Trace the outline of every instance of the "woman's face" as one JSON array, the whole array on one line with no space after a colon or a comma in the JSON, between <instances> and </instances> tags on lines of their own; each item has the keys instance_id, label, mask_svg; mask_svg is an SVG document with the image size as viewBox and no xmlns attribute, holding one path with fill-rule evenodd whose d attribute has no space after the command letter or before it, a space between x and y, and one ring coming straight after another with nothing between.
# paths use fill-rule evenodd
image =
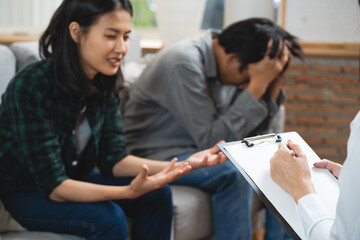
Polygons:
<instances>
[{"instance_id":1,"label":"woman's face","mask_svg":"<svg viewBox=\"0 0 360 240\"><path fill-rule=\"evenodd\" d=\"M129 42L129 38L131 30L131 15L126 10L120 9L105 14L100 17L95 24L90 27L86 33L81 31L77 40L81 63L83 69L86 75L89 79L93 79L98 72L108 76L115 75L117 72L120 64L128 50Z\"/></svg>"}]
</instances>

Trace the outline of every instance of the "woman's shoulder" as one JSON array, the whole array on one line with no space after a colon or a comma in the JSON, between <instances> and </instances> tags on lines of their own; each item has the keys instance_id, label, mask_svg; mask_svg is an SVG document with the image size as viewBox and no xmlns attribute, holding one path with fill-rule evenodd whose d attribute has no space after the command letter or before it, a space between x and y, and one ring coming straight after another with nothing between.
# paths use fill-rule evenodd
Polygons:
<instances>
[{"instance_id":1,"label":"woman's shoulder","mask_svg":"<svg viewBox=\"0 0 360 240\"><path fill-rule=\"evenodd\" d=\"M53 73L53 63L51 59L46 59L31 64L19 71L14 77L14 79L23 78L30 79L34 79L34 81L44 79L44 77L48 78L52 78L54 74Z\"/></svg>"},{"instance_id":2,"label":"woman's shoulder","mask_svg":"<svg viewBox=\"0 0 360 240\"><path fill-rule=\"evenodd\" d=\"M9 90L14 89L12 90L17 90L23 92L27 92L35 90L37 92L42 92L46 91L46 89L50 87L55 83L53 65L51 59L47 59L32 64L24 68L15 75L9 84Z\"/></svg>"},{"instance_id":3,"label":"woman's shoulder","mask_svg":"<svg viewBox=\"0 0 360 240\"><path fill-rule=\"evenodd\" d=\"M52 61L53 60L47 59L32 64L24 68L15 75L9 83L7 88L3 96L3 101L9 103L16 101L20 103L27 102L38 102L38 103L50 101L54 94L54 90L56 89L56 82L54 78L54 73Z\"/></svg>"}]
</instances>

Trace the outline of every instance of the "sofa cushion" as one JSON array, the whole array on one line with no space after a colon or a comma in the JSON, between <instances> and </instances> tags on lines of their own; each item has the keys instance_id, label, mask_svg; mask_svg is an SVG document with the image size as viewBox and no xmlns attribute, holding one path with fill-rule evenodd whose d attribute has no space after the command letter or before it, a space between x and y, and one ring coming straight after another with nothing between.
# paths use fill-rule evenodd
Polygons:
<instances>
[{"instance_id":1,"label":"sofa cushion","mask_svg":"<svg viewBox=\"0 0 360 240\"><path fill-rule=\"evenodd\" d=\"M6 46L4 45L0 45L0 92L0 96L2 95L6 88L10 79L14 76L16 69L15 70L16 63L16 59L14 55L10 49ZM1 100L0 98L0 102L1 104Z\"/></svg>"},{"instance_id":2,"label":"sofa cushion","mask_svg":"<svg viewBox=\"0 0 360 240\"><path fill-rule=\"evenodd\" d=\"M212 215L210 199L210 195L205 192L195 188L184 186L179 186L171 185L172 192L173 196L174 214L173 224L174 224L173 234L174 239L179 240L202 239L209 239L213 235L212 230Z\"/></svg>"},{"instance_id":3,"label":"sofa cushion","mask_svg":"<svg viewBox=\"0 0 360 240\"><path fill-rule=\"evenodd\" d=\"M39 49L39 43L36 41L33 41L29 42L16 42L10 45L10 48L13 52L16 57L17 60L16 71L18 71L30 64L40 60Z\"/></svg>"}]
</instances>

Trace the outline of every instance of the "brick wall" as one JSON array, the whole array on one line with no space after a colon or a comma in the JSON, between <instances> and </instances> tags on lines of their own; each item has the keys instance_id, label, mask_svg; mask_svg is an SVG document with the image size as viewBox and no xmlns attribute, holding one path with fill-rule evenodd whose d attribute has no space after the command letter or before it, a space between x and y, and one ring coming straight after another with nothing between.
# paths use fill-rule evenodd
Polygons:
<instances>
[{"instance_id":1,"label":"brick wall","mask_svg":"<svg viewBox=\"0 0 360 240\"><path fill-rule=\"evenodd\" d=\"M328 58L318 57L306 57L304 61L294 60L292 65L286 73L284 81L284 88L286 92L287 99L285 104L286 110L286 118L285 131L297 131L315 151L322 158L327 158L342 163L346 156L346 145L350 130L349 125L351 121L360 109L360 90L359 59Z\"/></svg>"}]
</instances>

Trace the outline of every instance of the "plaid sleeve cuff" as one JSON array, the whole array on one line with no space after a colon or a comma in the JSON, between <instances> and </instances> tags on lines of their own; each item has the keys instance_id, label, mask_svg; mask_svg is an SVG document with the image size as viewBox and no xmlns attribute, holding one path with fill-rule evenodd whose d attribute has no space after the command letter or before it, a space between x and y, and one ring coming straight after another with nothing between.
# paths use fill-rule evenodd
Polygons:
<instances>
[{"instance_id":1,"label":"plaid sleeve cuff","mask_svg":"<svg viewBox=\"0 0 360 240\"><path fill-rule=\"evenodd\" d=\"M130 154L126 153L128 152L123 152L115 158L114 159L105 161L101 166L99 166L101 174L106 177L114 177L113 173L113 169L116 163L117 163Z\"/></svg>"},{"instance_id":2,"label":"plaid sleeve cuff","mask_svg":"<svg viewBox=\"0 0 360 240\"><path fill-rule=\"evenodd\" d=\"M60 175L53 179L43 180L43 185L42 183L40 187L39 185L40 194L41 193L46 196L49 196L56 187L60 185L63 181L69 178L68 176L64 175Z\"/></svg>"}]
</instances>

